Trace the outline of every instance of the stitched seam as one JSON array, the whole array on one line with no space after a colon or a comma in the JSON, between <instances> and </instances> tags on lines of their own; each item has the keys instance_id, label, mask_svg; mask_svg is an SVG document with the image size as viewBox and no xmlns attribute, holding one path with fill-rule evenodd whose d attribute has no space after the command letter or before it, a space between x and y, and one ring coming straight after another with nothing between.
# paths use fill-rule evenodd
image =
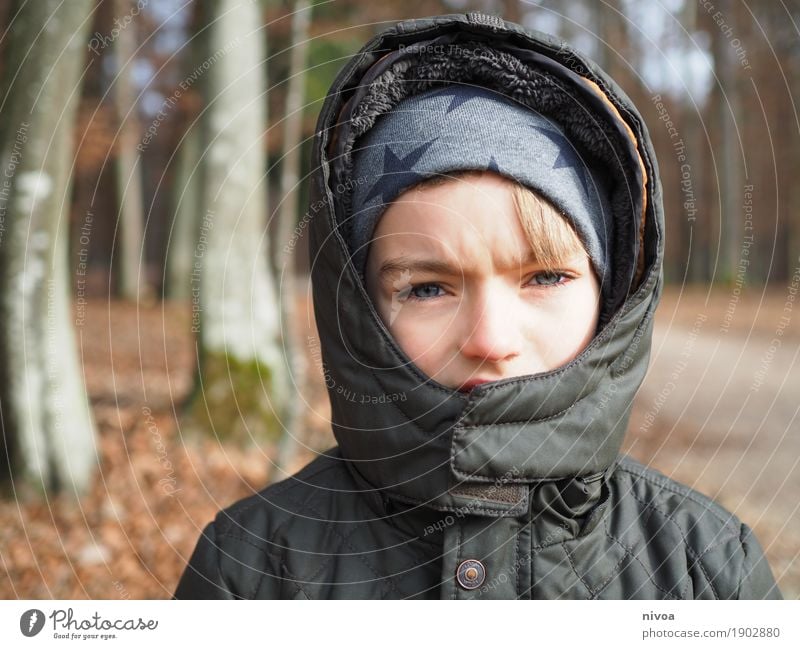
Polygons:
<instances>
[{"instance_id":1,"label":"stitched seam","mask_svg":"<svg viewBox=\"0 0 800 649\"><path fill-rule=\"evenodd\" d=\"M280 576L282 581L290 581L309 599L313 599L306 590L300 586L300 579L289 570L285 562L279 557L275 557L280 560L280 564L286 576ZM254 548L263 554L269 560L269 554L264 548L253 543L248 539L227 533L223 537L243 542ZM329 563L329 561L324 563L314 574L302 580L305 583L314 583L314 579L318 576ZM261 584L264 578L268 573L261 571L261 575L250 599L253 599ZM347 537L348 540L359 529L355 528ZM270 576L278 576L270 574Z\"/></svg>"},{"instance_id":2,"label":"stitched seam","mask_svg":"<svg viewBox=\"0 0 800 649\"><path fill-rule=\"evenodd\" d=\"M307 599L312 600L313 598L309 594L303 587L301 580L289 570L285 563L286 562L281 561L281 566L285 573L291 580L292 584L295 589L294 596L298 593L302 593Z\"/></svg>"},{"instance_id":3,"label":"stitched seam","mask_svg":"<svg viewBox=\"0 0 800 649\"><path fill-rule=\"evenodd\" d=\"M326 527L332 530L335 535L353 551L354 555L367 565L376 577L381 578L363 557L356 551L355 547L349 544L349 540L358 528L354 527L353 531L345 537L333 527L332 523L326 522ZM226 532L225 536L241 541L255 548L267 556L272 553L267 549L266 551L263 547L256 545L248 539ZM289 499L294 505L300 508L297 513L306 508L319 518L321 516L319 512L307 505L307 500L302 503L290 498ZM311 578L304 580L309 582L326 567L330 561L330 558L321 565ZM277 529L274 536L278 536L283 529L291 520L290 518L282 524ZM285 564L279 555L274 555L284 566ZM385 578L391 580L391 577Z\"/></svg>"},{"instance_id":4,"label":"stitched seam","mask_svg":"<svg viewBox=\"0 0 800 649\"><path fill-rule=\"evenodd\" d=\"M286 496L290 503L299 508L301 508L292 514L298 514L308 506L308 503L316 494L313 489L308 495L306 499L301 502L299 502L288 494ZM284 529L287 527L292 520L291 516L278 526L272 536L274 538L279 538ZM275 556L282 561L282 556L277 553L277 545L268 542L267 551L268 553L276 552ZM322 473L326 470L332 470L336 467L333 464L320 470L312 474L309 478L313 477ZM319 519L321 516L313 510ZM280 549L286 550L291 549L288 547ZM285 488L281 493L286 490Z\"/></svg>"},{"instance_id":5,"label":"stitched seam","mask_svg":"<svg viewBox=\"0 0 800 649\"><path fill-rule=\"evenodd\" d=\"M520 557L521 557L520 543L521 537L527 526L527 524L522 524L516 535L515 550L516 564L518 567L517 571L516 590L517 595L516 599L520 599L522 592L522 566Z\"/></svg>"},{"instance_id":6,"label":"stitched seam","mask_svg":"<svg viewBox=\"0 0 800 649\"><path fill-rule=\"evenodd\" d=\"M363 554L358 551L350 542L350 537L359 528L355 525L352 533L346 537L337 529L336 525L329 521L325 525L331 532L339 538L340 542L353 552L353 555L367 567L378 580L385 580L391 585L391 589L400 594L400 592L396 585L392 576L385 576L380 574L366 558ZM306 502L301 505L294 500L294 504L304 507L318 518L323 518L320 513ZM323 568L327 566L330 561L330 557L328 561L323 564Z\"/></svg>"},{"instance_id":7,"label":"stitched seam","mask_svg":"<svg viewBox=\"0 0 800 649\"><path fill-rule=\"evenodd\" d=\"M227 514L220 518L219 514L216 518L225 525L225 529L221 531L226 534L228 530L234 526L234 518L241 524L240 517L248 511L257 506L272 505L272 501L262 498L254 498L252 502L245 506L230 512L222 511ZM274 495L280 495L290 488L300 486L302 483L290 479L283 485L277 485L274 490ZM327 471L331 471L335 469L335 465L328 465L320 468L309 475L302 477L310 479ZM301 471L295 478L303 475Z\"/></svg>"},{"instance_id":8,"label":"stitched seam","mask_svg":"<svg viewBox=\"0 0 800 649\"><path fill-rule=\"evenodd\" d=\"M717 599L719 598L711 580L697 554L688 542L681 526L668 514L660 509L656 505L644 501L638 498L635 494L631 493L632 497L646 508L656 512L660 514L673 524L677 528L683 542L685 550L692 560L697 565L701 572L708 582L711 589Z\"/></svg>"},{"instance_id":9,"label":"stitched seam","mask_svg":"<svg viewBox=\"0 0 800 649\"><path fill-rule=\"evenodd\" d=\"M656 504L651 501L645 501L631 491L630 494L632 498L646 508L657 512L672 523L677 527L688 550L693 553L694 556L699 556L689 544L681 526L678 522L674 520L671 514L661 508ZM710 549L718 545L723 541L719 540L700 552L701 555L706 553Z\"/></svg>"},{"instance_id":10,"label":"stitched seam","mask_svg":"<svg viewBox=\"0 0 800 649\"><path fill-rule=\"evenodd\" d=\"M538 545L532 546L532 550L540 550L558 545L571 540L576 540L574 539L564 539L562 540L557 540L547 544ZM555 529L564 529L559 526ZM578 538L583 538L581 537L575 537Z\"/></svg>"},{"instance_id":11,"label":"stitched seam","mask_svg":"<svg viewBox=\"0 0 800 649\"><path fill-rule=\"evenodd\" d=\"M449 513L459 510L459 506L450 508L439 506L435 506L428 500L414 498L398 492L388 489L382 489L383 492L394 497L401 502L414 505L425 505L438 512ZM518 508L521 513L523 508L519 508L519 503L508 508L470 507L469 511L480 514L484 514L496 517L497 514L507 514L514 513ZM462 474L462 477L470 478L470 475ZM492 477L491 482L497 479ZM486 481L490 481L487 477Z\"/></svg>"},{"instance_id":12,"label":"stitched seam","mask_svg":"<svg viewBox=\"0 0 800 649\"><path fill-rule=\"evenodd\" d=\"M219 539L224 538L243 542L259 551L263 556L267 564L268 565L263 567L272 569L269 559L269 556L263 547L257 546L247 539L238 537L226 532L217 535ZM269 576L282 579L280 575L269 573L264 569L257 571L260 572L260 576L248 599L254 599L255 595L260 587L265 577L269 574ZM240 565L248 565L243 563L239 561ZM254 566L246 566L252 568L255 570L253 567Z\"/></svg>"},{"instance_id":13,"label":"stitched seam","mask_svg":"<svg viewBox=\"0 0 800 649\"><path fill-rule=\"evenodd\" d=\"M493 427L504 426L517 426L521 425L542 423L556 419L567 413L584 400L592 396L594 391L584 394L578 401L574 401L567 407L551 415L545 417L522 419L515 421L494 422L488 425ZM453 440L463 431L472 430L479 428L484 428L488 424L472 424L466 425L459 422L453 426ZM485 389L487 393L492 389L498 389L503 386L497 386ZM467 416L472 409L466 410L461 420ZM541 377L530 377L527 381L534 381ZM481 399L473 404L477 406ZM451 453L452 457L455 457L455 453ZM474 474L479 476L482 474Z\"/></svg>"},{"instance_id":14,"label":"stitched seam","mask_svg":"<svg viewBox=\"0 0 800 649\"><path fill-rule=\"evenodd\" d=\"M432 443L433 439L429 431L423 430L417 423L415 417L404 411L396 401L390 400L392 407L398 411L407 421L407 423L411 424L415 430L425 435ZM383 388L385 392L388 392L386 385L380 379L373 369L371 372L373 377L379 385ZM454 395L452 391L441 388L429 382L429 386L452 397ZM414 367L413 362L409 365L405 359L399 359L408 367L413 371ZM424 383L428 381L427 377L418 376L417 378ZM466 401L463 396L456 393L462 400Z\"/></svg>"},{"instance_id":15,"label":"stitched seam","mask_svg":"<svg viewBox=\"0 0 800 649\"><path fill-rule=\"evenodd\" d=\"M728 537L707 548L699 556L691 546L687 540L682 527L667 513L651 502L646 502L638 498L631 490L631 495L634 499L645 507L659 513L676 527L682 539L686 552L699 568L703 575L707 580L712 591L717 599L720 599L711 579L699 558L712 548L718 546L723 542L732 538Z\"/></svg>"},{"instance_id":16,"label":"stitched seam","mask_svg":"<svg viewBox=\"0 0 800 649\"><path fill-rule=\"evenodd\" d=\"M596 599L595 594L593 590L584 579L582 575L579 574L577 570L570 554L566 547L565 542L561 542L561 546L567 558L569 564L573 572L578 578L583 585L589 593L591 599Z\"/></svg>"},{"instance_id":17,"label":"stitched seam","mask_svg":"<svg viewBox=\"0 0 800 649\"><path fill-rule=\"evenodd\" d=\"M652 575L644 564L634 552L620 540L612 535L611 535L606 526L605 533L607 537L616 543L625 550L625 552L641 566L647 576L648 580L652 583L655 588L665 594L670 599L676 600L677 599L675 595L666 590L655 582Z\"/></svg>"},{"instance_id":18,"label":"stitched seam","mask_svg":"<svg viewBox=\"0 0 800 649\"><path fill-rule=\"evenodd\" d=\"M466 473L455 466L455 444L453 443L451 447L450 460L451 469L457 476L463 479L468 479L485 482L493 482L497 480L496 476L487 475L476 473ZM526 484L531 478L524 475L520 478L510 478L505 482L511 485L522 484ZM566 474L561 476L548 476L548 480L560 480L570 478L575 478L575 474ZM464 428L457 423L453 429ZM459 431L454 430L453 442ZM491 426L498 426L504 424L491 424ZM520 423L531 423L530 422L517 422ZM497 510L503 512L509 510ZM473 511L481 511L477 509Z\"/></svg>"},{"instance_id":19,"label":"stitched seam","mask_svg":"<svg viewBox=\"0 0 800 649\"><path fill-rule=\"evenodd\" d=\"M693 565L696 564L708 582L710 588L716 599L722 599L714 586L713 581L708 574L702 561L702 557L712 550L716 549L731 540L739 537L736 536L729 536L708 548L698 555L689 547L687 545L687 550L693 560Z\"/></svg>"},{"instance_id":20,"label":"stitched seam","mask_svg":"<svg viewBox=\"0 0 800 649\"><path fill-rule=\"evenodd\" d=\"M638 472L627 467L619 465L618 470L640 478L640 479L677 494L683 496L702 507L713 515L726 527L728 527L738 535L739 533L736 525L732 522L733 516L727 519L722 517L715 509L716 505L715 506L712 500L711 504L704 502L693 495L691 491L684 491L677 488L668 482L666 482L657 477Z\"/></svg>"},{"instance_id":21,"label":"stitched seam","mask_svg":"<svg viewBox=\"0 0 800 649\"><path fill-rule=\"evenodd\" d=\"M582 401L592 395L592 393L585 395L565 408L551 415L540 418L529 418L525 420L520 420L505 422L501 422L489 424L490 427L514 426L535 423L546 422L559 417L566 413ZM464 425L459 424L455 427L460 431L464 431L478 429L486 427L486 424Z\"/></svg>"},{"instance_id":22,"label":"stitched seam","mask_svg":"<svg viewBox=\"0 0 800 649\"><path fill-rule=\"evenodd\" d=\"M732 535L722 539L715 544L710 546L699 554L694 553L694 551L690 548L686 548L694 554L694 558L698 560L702 559L705 555L714 550L715 550L724 545L731 540L737 539L740 537L737 535Z\"/></svg>"},{"instance_id":23,"label":"stitched seam","mask_svg":"<svg viewBox=\"0 0 800 649\"><path fill-rule=\"evenodd\" d=\"M518 520L512 522L517 524L517 530L514 534L515 540L513 561L511 566L518 566L516 583L517 581L515 588L515 595L514 599L518 599L519 589L519 569L520 565L519 560L519 547L521 526ZM511 583L511 579L508 579L509 583Z\"/></svg>"},{"instance_id":24,"label":"stitched seam","mask_svg":"<svg viewBox=\"0 0 800 649\"><path fill-rule=\"evenodd\" d=\"M461 542L462 536L462 529L460 525L456 528L456 563L455 561L456 573L458 567L462 561L462 546ZM453 590L452 599L458 599L458 591L459 585L457 579L456 574L452 574L451 576L453 584Z\"/></svg>"},{"instance_id":25,"label":"stitched seam","mask_svg":"<svg viewBox=\"0 0 800 649\"><path fill-rule=\"evenodd\" d=\"M257 545L247 538L241 537L232 533L227 532L220 535L222 537L233 540L241 542L259 551L265 558L269 558L269 554L263 546Z\"/></svg>"},{"instance_id":26,"label":"stitched seam","mask_svg":"<svg viewBox=\"0 0 800 649\"><path fill-rule=\"evenodd\" d=\"M708 582L710 588L715 595L719 599L719 595L715 592L713 584L702 563L702 558L711 551L721 547L729 541L738 538L737 536L730 536L723 539L716 544L709 547L700 554L696 554L692 548L687 545L685 549L692 560L692 565L696 564ZM687 583L682 592L687 591L692 580L687 579Z\"/></svg>"},{"instance_id":27,"label":"stitched seam","mask_svg":"<svg viewBox=\"0 0 800 649\"><path fill-rule=\"evenodd\" d=\"M687 575L686 583L685 585L681 590L680 594L680 598L683 600L687 599L688 591L690 586L693 582L693 580Z\"/></svg>"},{"instance_id":28,"label":"stitched seam","mask_svg":"<svg viewBox=\"0 0 800 649\"><path fill-rule=\"evenodd\" d=\"M353 531L345 537L336 527L333 523L328 521L324 524L326 529L330 530L333 534L339 538L340 542L353 552L353 556L357 557L361 562L365 564L376 577L380 579L384 577L380 576L367 560L356 549L350 542L350 538L358 528L355 525ZM314 575L318 574L331 562L330 556L320 567ZM316 517L321 518L321 514L313 508L308 505L308 511L315 515ZM392 580L389 576L385 578Z\"/></svg>"},{"instance_id":29,"label":"stitched seam","mask_svg":"<svg viewBox=\"0 0 800 649\"><path fill-rule=\"evenodd\" d=\"M326 551L325 555L329 555L328 561L323 562L319 568L311 575L304 578L303 581L306 583L314 583L315 578L325 569L330 561L330 551ZM346 539L349 540L350 538L359 528L355 527L347 536ZM281 560L282 565L285 565L282 559ZM314 553L317 554L322 554L320 553Z\"/></svg>"},{"instance_id":30,"label":"stitched seam","mask_svg":"<svg viewBox=\"0 0 800 649\"><path fill-rule=\"evenodd\" d=\"M706 510L713 514L722 524L733 529L737 528L730 522L730 518L723 518L715 509L713 503L704 502L698 498L689 490L685 490L677 488L666 480L662 480L656 476L651 476L644 473L639 473L621 466L620 471L625 472L638 477L643 481L648 482L663 489L682 496L691 501L701 506Z\"/></svg>"},{"instance_id":31,"label":"stitched seam","mask_svg":"<svg viewBox=\"0 0 800 649\"><path fill-rule=\"evenodd\" d=\"M264 571L262 573L255 585L255 586L250 594L249 599L254 601L256 594L260 588L265 576Z\"/></svg>"},{"instance_id":32,"label":"stitched seam","mask_svg":"<svg viewBox=\"0 0 800 649\"><path fill-rule=\"evenodd\" d=\"M620 567L628 557L627 551L612 568L609 575L596 587L594 599L598 599L598 597L613 580L619 574L618 571Z\"/></svg>"}]
</instances>

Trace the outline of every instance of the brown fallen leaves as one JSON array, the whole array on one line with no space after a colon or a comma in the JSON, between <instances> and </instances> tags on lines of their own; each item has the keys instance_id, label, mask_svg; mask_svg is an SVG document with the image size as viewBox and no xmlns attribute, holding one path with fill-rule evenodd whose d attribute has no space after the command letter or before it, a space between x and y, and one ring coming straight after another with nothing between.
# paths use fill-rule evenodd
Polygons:
<instances>
[{"instance_id":1,"label":"brown fallen leaves","mask_svg":"<svg viewBox=\"0 0 800 649\"><path fill-rule=\"evenodd\" d=\"M145 599L170 597L204 525L222 508L267 486L275 449L256 446L245 448L220 443L212 430L201 437L187 438L178 428L180 405L191 391L196 360L188 305L168 303L147 306L99 301L88 304L84 326L78 330L78 343L98 434L98 469L90 492L78 501L65 495L37 498L17 488L11 497L0 500L0 598L42 598ZM326 419L327 398L321 385L313 390L317 414L310 413L306 425L319 428L313 436L323 447L333 445ZM299 466L314 457L309 450L295 462Z\"/></svg>"}]
</instances>

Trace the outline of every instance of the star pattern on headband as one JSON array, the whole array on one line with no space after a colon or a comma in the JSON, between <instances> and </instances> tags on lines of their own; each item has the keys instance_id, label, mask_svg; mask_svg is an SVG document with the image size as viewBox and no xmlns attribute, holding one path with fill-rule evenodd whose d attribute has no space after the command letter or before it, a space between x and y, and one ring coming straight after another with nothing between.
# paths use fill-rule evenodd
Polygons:
<instances>
[{"instance_id":1,"label":"star pattern on headband","mask_svg":"<svg viewBox=\"0 0 800 649\"><path fill-rule=\"evenodd\" d=\"M449 86L442 90L434 93L428 98L451 96L451 101L445 113L445 115L449 114L464 104L473 99L478 97L475 95L466 95L463 90L459 91L459 87L455 86Z\"/></svg>"},{"instance_id":2,"label":"star pattern on headband","mask_svg":"<svg viewBox=\"0 0 800 649\"><path fill-rule=\"evenodd\" d=\"M384 145L383 156L383 171L377 178L365 200L366 203L375 196L380 195L382 202L386 202L383 195L390 193L398 186L409 186L424 178L424 175L411 170L428 149L439 138L437 137L421 145L402 157L396 155L389 145ZM380 182L386 175L390 177L391 183Z\"/></svg>"},{"instance_id":3,"label":"star pattern on headband","mask_svg":"<svg viewBox=\"0 0 800 649\"><path fill-rule=\"evenodd\" d=\"M572 168L583 186L585 194L590 197L587 183L586 174L586 166L581 162L573 145L566 137L557 131L545 128L535 124L528 124L534 129L546 137L558 147L559 153L553 164L552 169Z\"/></svg>"}]
</instances>

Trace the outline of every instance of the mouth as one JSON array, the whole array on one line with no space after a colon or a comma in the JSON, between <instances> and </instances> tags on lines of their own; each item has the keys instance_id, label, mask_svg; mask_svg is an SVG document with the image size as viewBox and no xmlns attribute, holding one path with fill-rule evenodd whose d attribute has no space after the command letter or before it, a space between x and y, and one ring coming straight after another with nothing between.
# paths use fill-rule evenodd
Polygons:
<instances>
[{"instance_id":1,"label":"mouth","mask_svg":"<svg viewBox=\"0 0 800 649\"><path fill-rule=\"evenodd\" d=\"M462 384L459 388L459 392L468 392L472 390L475 386L490 382L494 379L487 379L475 378L468 381Z\"/></svg>"}]
</instances>

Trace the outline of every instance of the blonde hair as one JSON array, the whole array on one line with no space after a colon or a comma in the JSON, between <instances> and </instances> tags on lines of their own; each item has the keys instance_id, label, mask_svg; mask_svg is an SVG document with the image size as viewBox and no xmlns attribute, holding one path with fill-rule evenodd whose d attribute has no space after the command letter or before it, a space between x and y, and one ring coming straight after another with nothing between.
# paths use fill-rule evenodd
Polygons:
<instances>
[{"instance_id":1,"label":"blonde hair","mask_svg":"<svg viewBox=\"0 0 800 649\"><path fill-rule=\"evenodd\" d=\"M531 189L513 180L502 177L512 184L512 199L521 225L535 257L545 270L555 270L577 255L589 255L574 228L565 217L548 199ZM420 189L437 186L456 180L468 175L485 173L477 170L456 170L444 175L440 175L425 179L414 185L412 189Z\"/></svg>"}]
</instances>

